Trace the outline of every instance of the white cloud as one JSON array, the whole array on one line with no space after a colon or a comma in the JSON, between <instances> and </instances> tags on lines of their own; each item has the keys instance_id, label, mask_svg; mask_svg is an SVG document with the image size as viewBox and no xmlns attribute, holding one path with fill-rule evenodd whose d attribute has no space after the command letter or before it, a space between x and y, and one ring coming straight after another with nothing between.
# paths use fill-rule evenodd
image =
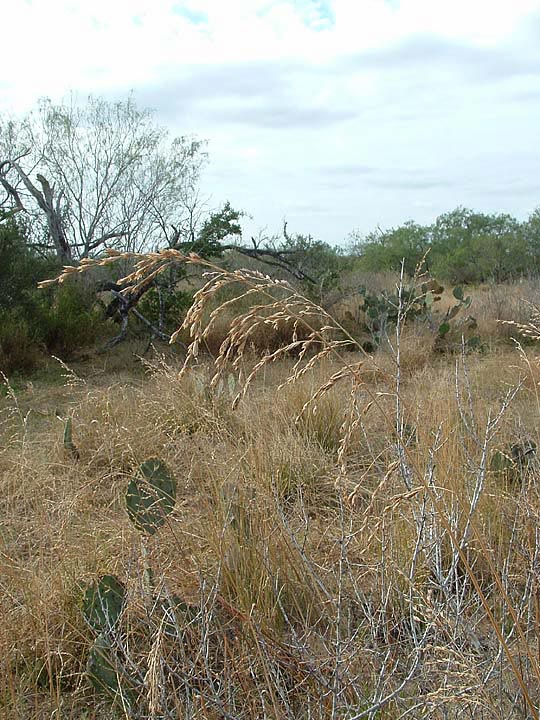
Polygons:
<instances>
[{"instance_id":1,"label":"white cloud","mask_svg":"<svg viewBox=\"0 0 540 720\"><path fill-rule=\"evenodd\" d=\"M0 80L0 110L20 112L30 108L40 96L62 97L72 90L122 98L132 88L140 100L156 108L159 118L176 132L195 131L210 140L211 167L205 185L218 201L227 198L256 215L256 222L278 229L284 214L301 230L333 241L342 239L354 225L368 229L378 223L393 224L413 215L420 221L462 202L497 210L498 198L518 214L540 202L536 176L537 119L540 108L540 1L536 0L229 0L93 0L35 0L9 3L2 9L3 55L12 65ZM351 168L373 168L373 173L347 171Z\"/></svg>"}]
</instances>

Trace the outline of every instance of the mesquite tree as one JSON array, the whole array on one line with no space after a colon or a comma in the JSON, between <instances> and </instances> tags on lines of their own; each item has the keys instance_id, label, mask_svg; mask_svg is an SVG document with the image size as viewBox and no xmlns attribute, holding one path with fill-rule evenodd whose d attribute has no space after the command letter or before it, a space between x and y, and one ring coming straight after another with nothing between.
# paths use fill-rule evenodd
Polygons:
<instances>
[{"instance_id":1,"label":"mesquite tree","mask_svg":"<svg viewBox=\"0 0 540 720\"><path fill-rule=\"evenodd\" d=\"M188 231L193 221L193 208L197 201L197 187L201 168L206 158L204 143L191 137L168 138L168 133L156 124L151 111L138 109L132 97L126 101L114 103L90 96L84 105L76 102L56 105L49 99L40 101L35 111L20 121L0 117L0 185L4 192L0 200L0 218L18 212L25 213L32 229L31 236L35 248L54 252L64 262L72 262L92 255L107 247L136 251L167 245L178 235Z\"/></svg>"},{"instance_id":2,"label":"mesquite tree","mask_svg":"<svg viewBox=\"0 0 540 720\"><path fill-rule=\"evenodd\" d=\"M33 112L18 121L0 114L0 222L17 214L17 224L24 228L24 238L31 249L49 257L54 254L65 265L77 265L81 260L98 256L108 248L131 253L172 247L210 257L233 251L277 267L302 281L314 282L306 271L297 266L299 247L252 239L252 247L241 244L240 213L226 202L219 211L209 212L199 194L198 183L201 169L206 160L205 143L190 137L169 138L167 131L157 125L151 111L137 107L132 97L119 103L90 96L83 104L72 98L70 102L55 104L49 99L41 100ZM104 313L120 323L120 332L107 343L106 349L123 340L127 335L129 318L133 313L151 332L151 337L168 338L165 328L165 309L170 305L176 308L175 294L179 278L186 269L182 268L158 279L154 278L125 294L113 279L96 281L96 292L107 291L112 297ZM138 304L150 289L158 296L158 318L148 318Z\"/></svg>"}]
</instances>

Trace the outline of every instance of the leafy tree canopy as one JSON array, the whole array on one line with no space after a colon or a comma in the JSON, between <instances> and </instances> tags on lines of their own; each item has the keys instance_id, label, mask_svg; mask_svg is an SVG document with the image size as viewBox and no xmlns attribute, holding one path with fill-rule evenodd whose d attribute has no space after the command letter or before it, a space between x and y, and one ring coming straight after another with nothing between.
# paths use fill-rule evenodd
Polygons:
<instances>
[{"instance_id":1,"label":"leafy tree canopy","mask_svg":"<svg viewBox=\"0 0 540 720\"><path fill-rule=\"evenodd\" d=\"M528 272L540 272L540 210L536 210L525 223L521 223L508 214L501 213L485 214L461 207L441 215L430 225L421 225L410 221L401 226L385 231L379 230L364 237L357 233L352 236L351 252L359 258L360 268L370 271L399 270L403 260L406 273L412 275L419 262L426 256L426 267L438 278L455 283L471 283L491 281L504 281Z\"/></svg>"}]
</instances>

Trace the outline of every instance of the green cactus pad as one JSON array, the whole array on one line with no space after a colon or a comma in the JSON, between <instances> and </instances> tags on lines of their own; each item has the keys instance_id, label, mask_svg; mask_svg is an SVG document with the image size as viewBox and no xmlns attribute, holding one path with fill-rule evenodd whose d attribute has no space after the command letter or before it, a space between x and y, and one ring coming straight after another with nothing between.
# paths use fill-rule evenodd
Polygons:
<instances>
[{"instance_id":1,"label":"green cactus pad","mask_svg":"<svg viewBox=\"0 0 540 720\"><path fill-rule=\"evenodd\" d=\"M160 628L170 637L178 639L182 635L184 627L196 621L200 614L200 607L189 604L179 597L175 595L168 599L162 600L159 605L162 615L160 619Z\"/></svg>"},{"instance_id":2,"label":"green cactus pad","mask_svg":"<svg viewBox=\"0 0 540 720\"><path fill-rule=\"evenodd\" d=\"M176 481L162 461L156 458L147 460L140 465L137 475L129 482L126 495L126 505L128 516L138 530L150 535L155 533L165 522L165 517L174 510L176 495Z\"/></svg>"},{"instance_id":3,"label":"green cactus pad","mask_svg":"<svg viewBox=\"0 0 540 720\"><path fill-rule=\"evenodd\" d=\"M111 642L106 633L99 634L91 648L89 653L86 671L89 678L94 686L97 690L116 695L119 691L118 674L116 668L115 654Z\"/></svg>"},{"instance_id":4,"label":"green cactus pad","mask_svg":"<svg viewBox=\"0 0 540 720\"><path fill-rule=\"evenodd\" d=\"M446 334L450 331L451 328L449 323L448 322L444 322L439 326L438 331L438 333L440 338L444 338Z\"/></svg>"},{"instance_id":5,"label":"green cactus pad","mask_svg":"<svg viewBox=\"0 0 540 720\"><path fill-rule=\"evenodd\" d=\"M134 705L134 682L119 665L118 658L112 642L108 634L104 632L98 635L90 650L86 668L87 675L92 684L97 691L107 695L113 700L120 701L131 709Z\"/></svg>"},{"instance_id":6,"label":"green cactus pad","mask_svg":"<svg viewBox=\"0 0 540 720\"><path fill-rule=\"evenodd\" d=\"M481 348L481 338L478 336L473 336L467 340L465 344L468 349L472 350Z\"/></svg>"},{"instance_id":7,"label":"green cactus pad","mask_svg":"<svg viewBox=\"0 0 540 720\"><path fill-rule=\"evenodd\" d=\"M82 608L85 619L95 632L102 632L111 629L116 623L122 610L125 600L125 589L121 582L113 575L105 575L88 587L84 595Z\"/></svg>"},{"instance_id":8,"label":"green cactus pad","mask_svg":"<svg viewBox=\"0 0 540 720\"><path fill-rule=\"evenodd\" d=\"M63 441L64 448L76 459L79 459L80 455L77 448L73 442L72 433L72 417L66 418L64 426Z\"/></svg>"}]
</instances>

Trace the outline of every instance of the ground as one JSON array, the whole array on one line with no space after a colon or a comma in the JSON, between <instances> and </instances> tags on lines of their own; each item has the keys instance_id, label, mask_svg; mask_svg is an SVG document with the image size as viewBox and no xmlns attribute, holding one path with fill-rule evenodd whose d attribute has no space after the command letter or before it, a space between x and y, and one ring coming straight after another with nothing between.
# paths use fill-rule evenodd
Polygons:
<instances>
[{"instance_id":1,"label":"ground","mask_svg":"<svg viewBox=\"0 0 540 720\"><path fill-rule=\"evenodd\" d=\"M6 380L1 405L1 557L0 701L4 718L100 718L108 716L211 718L535 718L540 700L538 565L539 470L537 460L540 366L534 345L520 348L488 331L490 317L486 314L482 331L487 343L479 352L439 351L426 327L407 327L400 339L399 363L391 344L370 355L348 351L331 353L300 374L294 353L262 366L236 407L233 401L258 357L248 350L237 368L224 364L214 385L212 359L203 353L181 374L181 359L149 354L142 363L129 353L63 366L54 361L36 377ZM93 691L85 669L96 635L81 612L85 590L104 574L114 574L126 588L126 601L118 625L109 632L123 699L112 707L108 694ZM126 487L144 459L156 457L164 462L177 481L176 507L160 530L145 540L131 523L125 509ZM71 418L74 451L63 442L66 419ZM522 459L514 448L521 443L532 449Z\"/></svg>"}]
</instances>

